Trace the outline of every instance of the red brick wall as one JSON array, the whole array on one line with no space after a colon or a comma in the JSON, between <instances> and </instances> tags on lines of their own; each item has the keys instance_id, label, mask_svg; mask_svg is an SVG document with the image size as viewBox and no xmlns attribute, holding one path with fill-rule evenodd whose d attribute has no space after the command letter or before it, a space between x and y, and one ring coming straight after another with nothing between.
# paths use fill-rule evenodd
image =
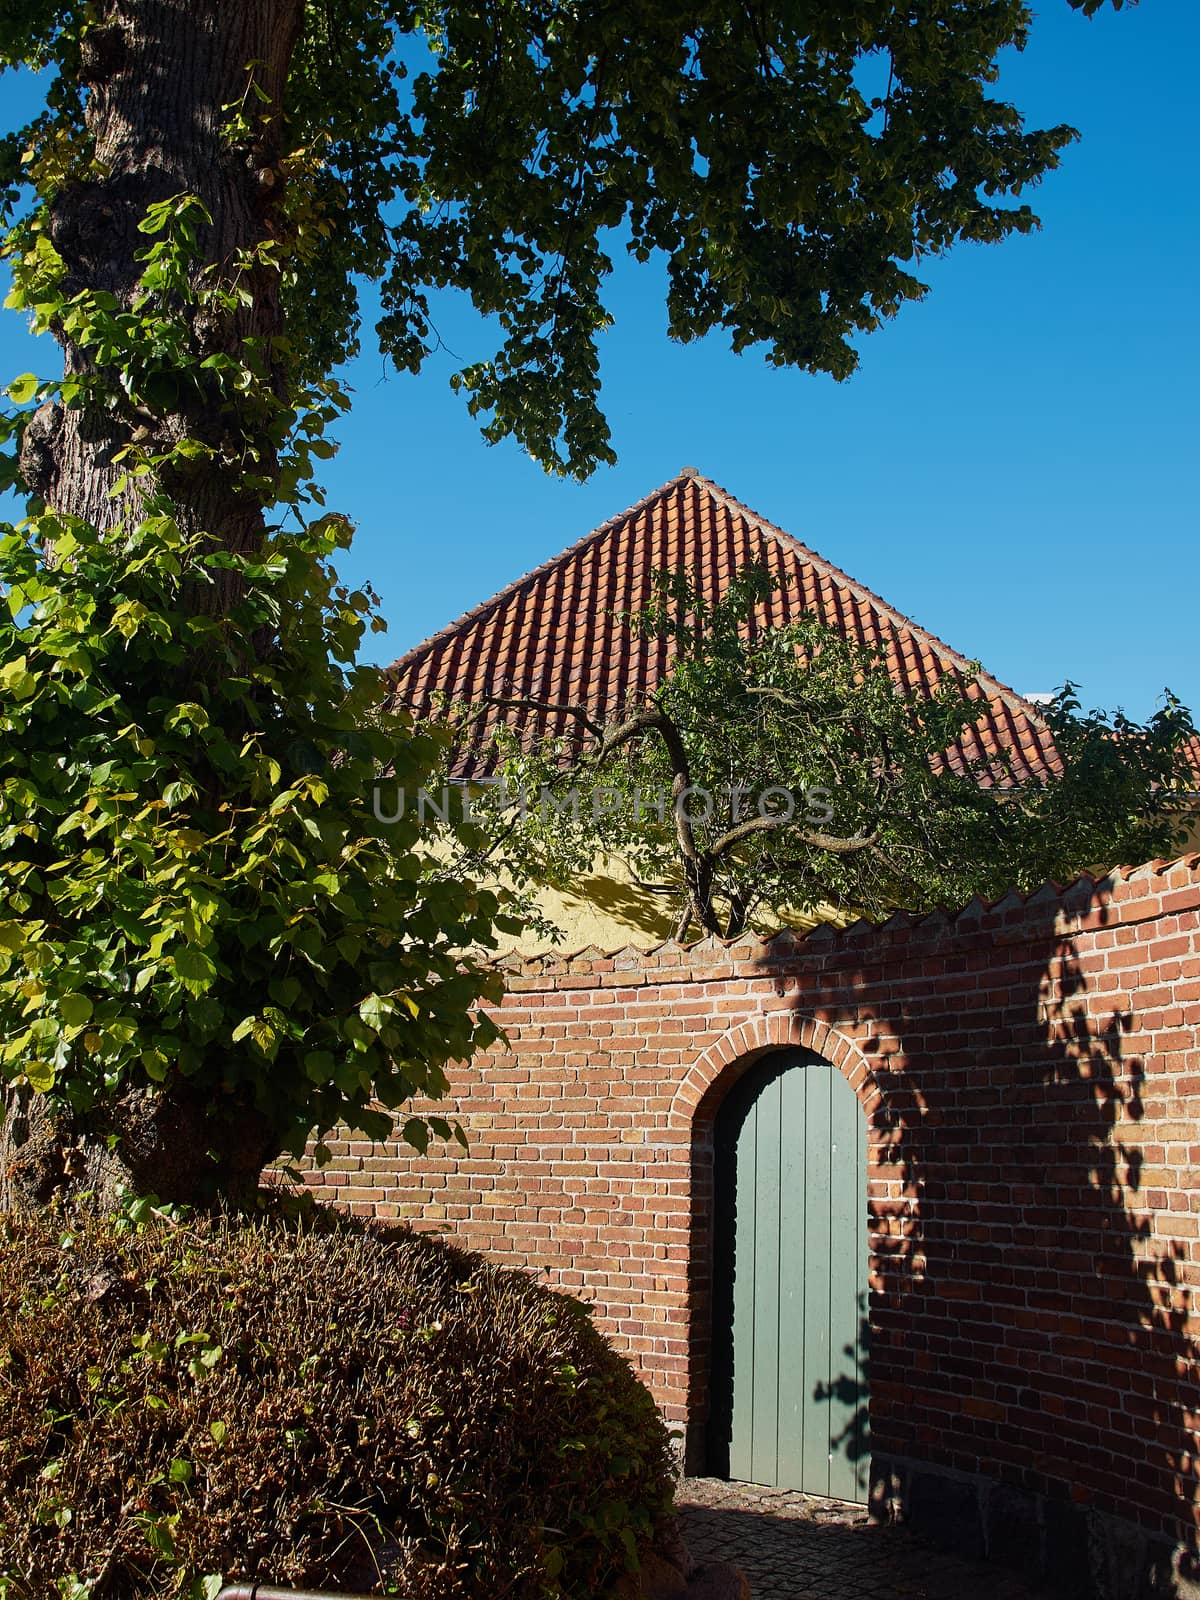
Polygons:
<instances>
[{"instance_id":1,"label":"red brick wall","mask_svg":"<svg viewBox=\"0 0 1200 1600\"><path fill-rule=\"evenodd\" d=\"M536 1271L594 1304L598 1325L629 1353L671 1421L699 1440L707 1404L713 1116L731 1083L765 1049L799 1043L823 1053L847 1075L868 1114L872 1256L871 1436L884 1499L913 1463L1119 1518L1176 1541L1194 1535L1200 1479L1200 1378L1191 1305L1200 1274L1200 857L921 920L899 915L885 926L679 948L529 959L512 972L502 1016L509 1044L453 1074L471 1153L421 1158L345 1141L317 1181L355 1210L446 1229L462 1244Z\"/></svg>"}]
</instances>

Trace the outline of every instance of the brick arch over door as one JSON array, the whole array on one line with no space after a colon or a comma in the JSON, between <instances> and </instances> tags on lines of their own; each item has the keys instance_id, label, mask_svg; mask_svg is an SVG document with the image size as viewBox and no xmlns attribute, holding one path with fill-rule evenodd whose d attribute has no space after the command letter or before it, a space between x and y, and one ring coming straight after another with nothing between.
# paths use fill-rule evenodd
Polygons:
<instances>
[{"instance_id":1,"label":"brick arch over door","mask_svg":"<svg viewBox=\"0 0 1200 1600\"><path fill-rule=\"evenodd\" d=\"M695 1130L698 1122L711 1125L718 1105L733 1084L764 1053L783 1048L808 1048L838 1067L858 1097L870 1125L875 1122L883 1103L876 1077L866 1056L852 1038L815 1016L792 1010L775 1010L756 1015L734 1025L700 1055L680 1083L671 1103L668 1121L671 1128Z\"/></svg>"},{"instance_id":2,"label":"brick arch over door","mask_svg":"<svg viewBox=\"0 0 1200 1600\"><path fill-rule=\"evenodd\" d=\"M687 1432L684 1444L685 1465L689 1471L704 1471L712 1364L714 1156L714 1129L717 1111L734 1084L764 1056L782 1049L809 1049L836 1067L850 1084L866 1116L868 1132L868 1182L865 1200L870 1212L870 1283L878 1288L880 1252L876 1236L876 1219L890 1218L902 1201L893 1166L886 1164L885 1101L870 1063L854 1039L813 1015L791 1010L772 1010L733 1025L697 1058L676 1089L669 1112L668 1126L689 1138L690 1158Z\"/></svg>"}]
</instances>

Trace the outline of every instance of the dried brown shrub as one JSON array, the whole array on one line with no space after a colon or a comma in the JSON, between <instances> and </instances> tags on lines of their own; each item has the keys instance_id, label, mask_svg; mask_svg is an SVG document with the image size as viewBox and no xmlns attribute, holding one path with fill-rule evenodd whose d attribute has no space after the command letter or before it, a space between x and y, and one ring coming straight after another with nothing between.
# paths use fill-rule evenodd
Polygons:
<instances>
[{"instance_id":1,"label":"dried brown shrub","mask_svg":"<svg viewBox=\"0 0 1200 1600\"><path fill-rule=\"evenodd\" d=\"M438 1241L401 1231L376 1233L325 1218L304 1228L275 1216L248 1223L219 1218L146 1226L39 1216L0 1224L0 1600L144 1600L216 1593L217 1576L438 1597L601 1595L614 1586L671 1511L670 1445L648 1394L573 1301Z\"/></svg>"}]
</instances>

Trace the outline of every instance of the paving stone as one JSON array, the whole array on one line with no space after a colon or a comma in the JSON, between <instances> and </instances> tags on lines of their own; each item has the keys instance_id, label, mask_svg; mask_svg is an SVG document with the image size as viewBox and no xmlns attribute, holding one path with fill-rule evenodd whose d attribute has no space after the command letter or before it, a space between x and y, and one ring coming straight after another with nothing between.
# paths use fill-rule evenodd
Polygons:
<instances>
[{"instance_id":1,"label":"paving stone","mask_svg":"<svg viewBox=\"0 0 1200 1600\"><path fill-rule=\"evenodd\" d=\"M1031 1586L1010 1572L948 1555L929 1547L904 1528L873 1525L862 1507L774 1488L699 1478L683 1479L676 1500L683 1537L696 1562L727 1561L746 1572L754 1600L1060 1600L1055 1591Z\"/></svg>"}]
</instances>

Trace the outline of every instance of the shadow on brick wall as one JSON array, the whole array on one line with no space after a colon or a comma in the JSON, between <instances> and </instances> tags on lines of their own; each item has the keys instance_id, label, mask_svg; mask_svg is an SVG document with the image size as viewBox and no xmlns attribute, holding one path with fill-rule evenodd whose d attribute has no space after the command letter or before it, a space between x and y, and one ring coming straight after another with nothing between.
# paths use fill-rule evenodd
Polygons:
<instances>
[{"instance_id":1,"label":"shadow on brick wall","mask_svg":"<svg viewBox=\"0 0 1200 1600\"><path fill-rule=\"evenodd\" d=\"M951 931L947 971L975 973L979 986L946 985L963 995L956 1013L922 1014L922 997L939 993L927 959L906 971L903 944L851 971L835 955L799 977L795 1005L858 1037L882 1092L872 1120L878 1157L896 1180L888 1200L871 1204L872 1256L879 1276L871 1305L872 1506L877 1516L898 1517L967 1557L986 1556L1053 1583L1061 1593L1121 1600L1200 1592L1195 1540L1197 1475L1194 1417L1200 1398L1184 1244L1156 1233L1154 1218L1173 1214L1165 1138L1189 1137L1172 1123L1173 1069L1131 1047L1148 1037L1136 995L1120 994L1087 935L1063 936L1056 926L1057 901L1040 929L1028 914L1018 944L992 945L985 932ZM1108 917L1102 883L1074 893L1069 912L1103 926Z\"/></svg>"}]
</instances>

